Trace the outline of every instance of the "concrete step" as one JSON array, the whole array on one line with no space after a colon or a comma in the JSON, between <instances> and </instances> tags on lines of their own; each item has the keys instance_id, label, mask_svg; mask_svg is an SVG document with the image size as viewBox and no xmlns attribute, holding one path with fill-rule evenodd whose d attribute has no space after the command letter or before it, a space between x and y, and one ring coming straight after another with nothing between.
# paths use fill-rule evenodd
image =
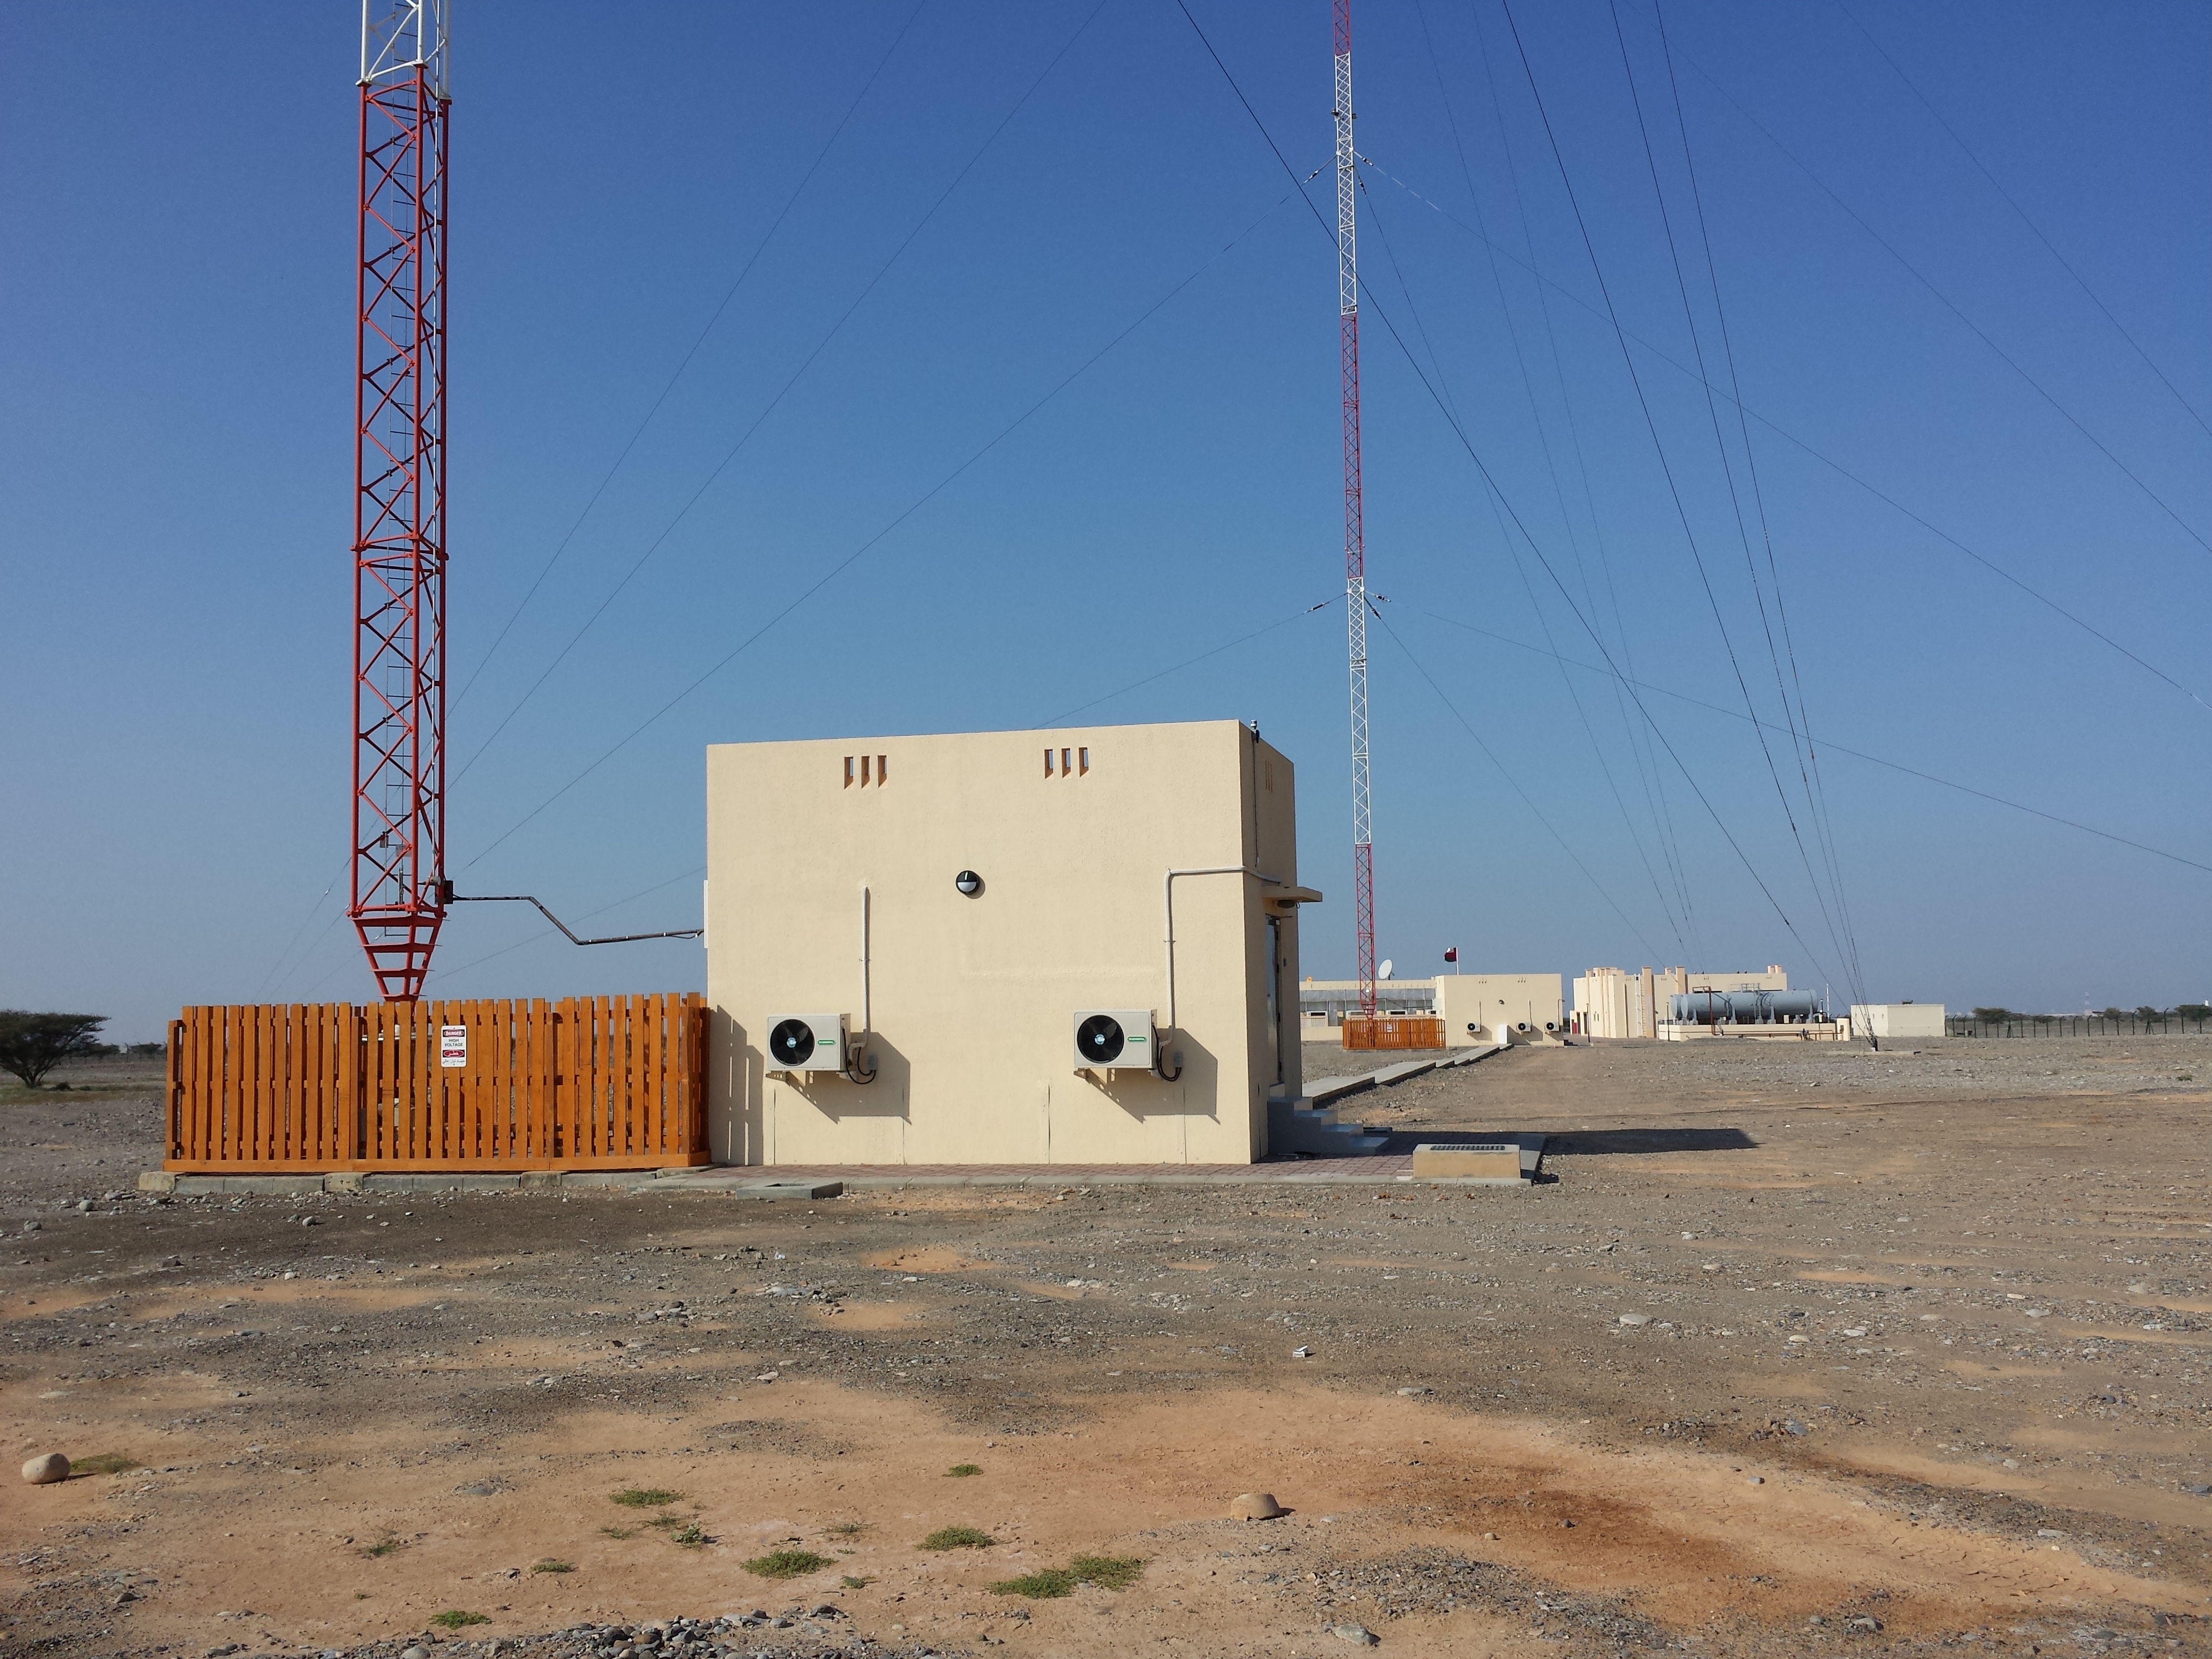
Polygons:
<instances>
[{"instance_id":1,"label":"concrete step","mask_svg":"<svg viewBox=\"0 0 2212 1659\"><path fill-rule=\"evenodd\" d=\"M1296 1099L1276 1098L1269 1101L1269 1150L1273 1155L1297 1152L1316 1157L1337 1158L1367 1156L1379 1152L1389 1139L1384 1134L1369 1133L1363 1126L1340 1122L1333 1110L1314 1106L1310 1096Z\"/></svg>"}]
</instances>

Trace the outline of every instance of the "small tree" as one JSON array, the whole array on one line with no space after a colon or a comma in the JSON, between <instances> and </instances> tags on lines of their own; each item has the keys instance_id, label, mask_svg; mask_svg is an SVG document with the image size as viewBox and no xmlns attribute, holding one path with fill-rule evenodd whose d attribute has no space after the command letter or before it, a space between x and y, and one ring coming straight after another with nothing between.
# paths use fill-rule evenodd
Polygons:
<instances>
[{"instance_id":1,"label":"small tree","mask_svg":"<svg viewBox=\"0 0 2212 1659\"><path fill-rule=\"evenodd\" d=\"M1987 1007L1977 1006L1972 1010L1975 1020L1989 1023L2001 1023L2015 1019L2020 1017L2003 1006Z\"/></svg>"},{"instance_id":2,"label":"small tree","mask_svg":"<svg viewBox=\"0 0 2212 1659\"><path fill-rule=\"evenodd\" d=\"M2097 1017L2103 1019L2115 1021L2123 1020L2130 1017L2127 1012L2116 1006L2109 1006L2098 1012Z\"/></svg>"},{"instance_id":3,"label":"small tree","mask_svg":"<svg viewBox=\"0 0 2212 1659\"><path fill-rule=\"evenodd\" d=\"M99 1052L98 1032L107 1017L0 1009L0 1068L12 1073L33 1088L40 1087L45 1074L63 1060Z\"/></svg>"}]
</instances>

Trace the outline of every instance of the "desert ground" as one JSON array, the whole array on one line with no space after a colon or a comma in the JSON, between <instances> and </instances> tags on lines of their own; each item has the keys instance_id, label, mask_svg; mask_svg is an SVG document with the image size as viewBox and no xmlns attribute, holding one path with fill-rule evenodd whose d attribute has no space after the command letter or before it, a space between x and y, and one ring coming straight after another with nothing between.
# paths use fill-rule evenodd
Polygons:
<instances>
[{"instance_id":1,"label":"desert ground","mask_svg":"<svg viewBox=\"0 0 2212 1659\"><path fill-rule=\"evenodd\" d=\"M149 1199L133 1187L159 1158L155 1074L81 1067L69 1092L0 1094L0 1424L19 1458L59 1449L94 1470L0 1505L0 1654L583 1654L1326 1656L1369 1645L1403 1655L2212 1652L2210 1040L1923 1042L1915 1052L1723 1042L1521 1048L1351 1103L1346 1114L1394 1131L1534 1130L1551 1137L1540 1182L1520 1190L1376 1180L1149 1186L1080 1170L1027 1188L919 1185L799 1203L649 1191ZM1231 1519L1232 1498L1273 1492L1279 1519Z\"/></svg>"}]
</instances>

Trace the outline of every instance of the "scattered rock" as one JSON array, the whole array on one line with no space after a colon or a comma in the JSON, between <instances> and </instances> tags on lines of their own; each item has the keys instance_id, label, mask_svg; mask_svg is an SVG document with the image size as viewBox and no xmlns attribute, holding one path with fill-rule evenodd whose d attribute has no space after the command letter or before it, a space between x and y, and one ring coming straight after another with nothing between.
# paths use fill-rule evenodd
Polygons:
<instances>
[{"instance_id":1,"label":"scattered rock","mask_svg":"<svg viewBox=\"0 0 2212 1659\"><path fill-rule=\"evenodd\" d=\"M1292 1351L1291 1358L1306 1358L1311 1357L1312 1351L1310 1346L1301 1346Z\"/></svg>"},{"instance_id":2,"label":"scattered rock","mask_svg":"<svg viewBox=\"0 0 2212 1659\"><path fill-rule=\"evenodd\" d=\"M400 1659L430 1659L427 1650L419 1645L411 1645L401 1652Z\"/></svg>"},{"instance_id":3,"label":"scattered rock","mask_svg":"<svg viewBox=\"0 0 2212 1659\"><path fill-rule=\"evenodd\" d=\"M1755 1486L1764 1485L1764 1477L1754 1475L1747 1478L1747 1484Z\"/></svg>"},{"instance_id":4,"label":"scattered rock","mask_svg":"<svg viewBox=\"0 0 2212 1659\"><path fill-rule=\"evenodd\" d=\"M34 1456L25 1462L21 1470L23 1480L34 1485L52 1484L67 1480L70 1471L70 1461L63 1454L53 1452Z\"/></svg>"},{"instance_id":5,"label":"scattered rock","mask_svg":"<svg viewBox=\"0 0 2212 1659\"><path fill-rule=\"evenodd\" d=\"M1247 1521L1276 1519L1286 1515L1288 1511L1279 1505L1273 1493L1264 1492L1248 1492L1240 1495L1232 1500L1230 1510L1231 1518Z\"/></svg>"},{"instance_id":6,"label":"scattered rock","mask_svg":"<svg viewBox=\"0 0 2212 1659\"><path fill-rule=\"evenodd\" d=\"M1363 1624L1344 1623L1331 1626L1331 1634L1341 1640L1364 1646L1378 1645L1380 1638Z\"/></svg>"},{"instance_id":7,"label":"scattered rock","mask_svg":"<svg viewBox=\"0 0 2212 1659\"><path fill-rule=\"evenodd\" d=\"M1619 1316L1618 1322L1621 1326L1632 1328L1641 1327L1651 1323L1651 1316L1641 1313L1626 1313Z\"/></svg>"},{"instance_id":8,"label":"scattered rock","mask_svg":"<svg viewBox=\"0 0 2212 1659\"><path fill-rule=\"evenodd\" d=\"M1416 1396L1428 1395L1431 1390L1425 1387L1401 1387L1396 1392L1402 1396Z\"/></svg>"},{"instance_id":9,"label":"scattered rock","mask_svg":"<svg viewBox=\"0 0 2212 1659\"><path fill-rule=\"evenodd\" d=\"M1483 1537L1486 1541L1499 1541L1499 1534L1492 1531L1484 1533Z\"/></svg>"},{"instance_id":10,"label":"scattered rock","mask_svg":"<svg viewBox=\"0 0 2212 1659\"><path fill-rule=\"evenodd\" d=\"M1783 1426L1786 1433L1791 1436L1802 1437L1809 1432L1808 1426L1800 1421L1790 1419L1785 1421Z\"/></svg>"},{"instance_id":11,"label":"scattered rock","mask_svg":"<svg viewBox=\"0 0 2212 1659\"><path fill-rule=\"evenodd\" d=\"M1879 1632L1882 1627L1881 1621L1870 1615L1860 1615L1852 1618L1848 1622L1846 1628L1851 1631L1864 1632Z\"/></svg>"}]
</instances>

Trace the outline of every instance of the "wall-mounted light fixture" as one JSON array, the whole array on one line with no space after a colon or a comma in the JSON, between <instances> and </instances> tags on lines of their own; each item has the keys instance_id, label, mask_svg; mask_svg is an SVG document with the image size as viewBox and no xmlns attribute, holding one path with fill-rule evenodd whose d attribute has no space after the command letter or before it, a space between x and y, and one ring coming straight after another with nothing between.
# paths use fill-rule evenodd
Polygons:
<instances>
[{"instance_id":1,"label":"wall-mounted light fixture","mask_svg":"<svg viewBox=\"0 0 2212 1659\"><path fill-rule=\"evenodd\" d=\"M983 882L980 875L972 870L963 870L955 878L956 889L963 896L972 897L982 890Z\"/></svg>"}]
</instances>

